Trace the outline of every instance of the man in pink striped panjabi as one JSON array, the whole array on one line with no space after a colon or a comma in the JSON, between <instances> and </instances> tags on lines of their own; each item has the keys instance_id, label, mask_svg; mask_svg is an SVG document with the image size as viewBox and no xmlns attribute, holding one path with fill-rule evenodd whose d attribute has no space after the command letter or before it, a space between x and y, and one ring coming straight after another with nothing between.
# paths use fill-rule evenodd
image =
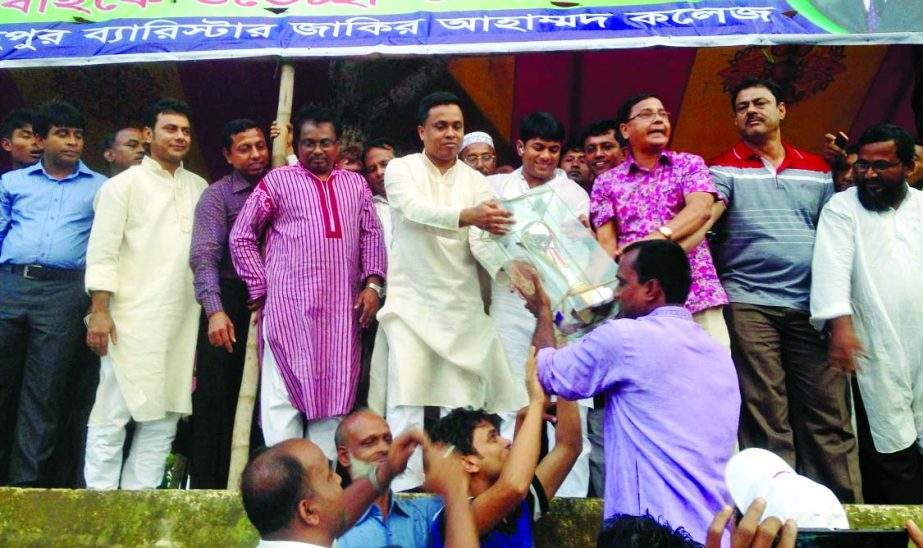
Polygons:
<instances>
[{"instance_id":1,"label":"man in pink striped panjabi","mask_svg":"<svg viewBox=\"0 0 923 548\"><path fill-rule=\"evenodd\" d=\"M364 327L376 314L383 291L386 259L382 230L367 183L361 175L334 167L339 148L337 123L330 112L309 104L296 115L293 125L297 132L298 164L272 170L260 181L243 207L230 236L230 249L235 268L248 287L252 309L263 309L260 322L262 367L261 374L260 412L264 436L268 447L286 439L305 437L318 444L329 460L337 458L333 436L340 419L353 408L360 366L360 327ZM260 243L265 239L265 258L260 256Z\"/></svg>"}]
</instances>

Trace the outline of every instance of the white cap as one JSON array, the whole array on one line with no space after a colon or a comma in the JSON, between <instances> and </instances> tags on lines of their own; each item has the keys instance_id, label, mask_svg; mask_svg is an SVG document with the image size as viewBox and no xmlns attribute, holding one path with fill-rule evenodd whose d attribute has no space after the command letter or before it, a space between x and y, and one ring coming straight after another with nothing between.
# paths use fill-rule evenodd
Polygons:
<instances>
[{"instance_id":1,"label":"white cap","mask_svg":"<svg viewBox=\"0 0 923 548\"><path fill-rule=\"evenodd\" d=\"M485 143L495 150L495 146L493 140L489 134L479 131L466 134L463 138L462 144L460 150L464 150L470 145L478 143Z\"/></svg>"},{"instance_id":2,"label":"white cap","mask_svg":"<svg viewBox=\"0 0 923 548\"><path fill-rule=\"evenodd\" d=\"M781 458L769 451L754 448L742 451L729 460L725 474L727 487L738 509L743 513L758 496L766 500L766 508L761 519L775 516L783 522L794 518L799 528L848 529L849 525L844 509L832 491L826 487L798 474Z\"/></svg>"}]
</instances>

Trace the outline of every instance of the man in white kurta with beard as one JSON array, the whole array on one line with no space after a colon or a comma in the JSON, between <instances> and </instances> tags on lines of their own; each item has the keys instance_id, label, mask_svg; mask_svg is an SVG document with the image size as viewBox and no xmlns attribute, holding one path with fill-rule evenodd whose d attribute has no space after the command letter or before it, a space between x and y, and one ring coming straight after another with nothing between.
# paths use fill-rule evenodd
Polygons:
<instances>
[{"instance_id":1,"label":"man in white kurta with beard","mask_svg":"<svg viewBox=\"0 0 923 548\"><path fill-rule=\"evenodd\" d=\"M152 489L159 486L180 416L191 414L192 376L200 307L195 298L189 256L195 206L207 185L205 180L183 168L182 161L189 151L191 136L188 105L180 101L166 98L150 106L144 130L145 141L150 145L150 156L105 183L96 196L96 215L91 231L87 255L86 286L92 301L88 324L87 344L101 357L100 381L89 422L85 471L88 489ZM136 426L124 468L122 462L126 424L134 419Z\"/></svg>"},{"instance_id":2,"label":"man in white kurta with beard","mask_svg":"<svg viewBox=\"0 0 923 548\"><path fill-rule=\"evenodd\" d=\"M563 170L557 168L561 153L565 131L563 126L551 113L535 112L524 118L520 123L519 138L515 144L517 154L522 158L522 166L511 173L489 176L487 180L498 199L514 199L533 189L541 187L550 188L569 209L584 222L588 222L589 208L589 196L578 184L571 180ZM474 251L492 277L490 315L494 320L515 379L525 378L526 362L537 320L527 309L518 291L512 291L510 277L503 269L501 264L490 264L491 254L480 254L477 246ZM581 424L583 428L583 452L557 492L561 497L586 497L589 485L589 441L586 437L586 422L587 410L594 400L590 398L580 402ZM504 438L513 439L516 420L516 413L502 414L501 434ZM553 449L555 436L551 430L548 436Z\"/></svg>"},{"instance_id":3,"label":"man in white kurta with beard","mask_svg":"<svg viewBox=\"0 0 923 548\"><path fill-rule=\"evenodd\" d=\"M890 504L923 504L923 327L923 212L923 194L907 185L906 176L914 167L912 137L903 128L883 123L866 130L859 138L859 154L852 171L857 185L833 196L823 209L818 226L812 267L811 310L813 324L828 323L830 330L829 365L848 374L855 372L870 427L872 446L862 447L863 481L876 491L871 502ZM860 445L864 437L864 424L859 423Z\"/></svg>"},{"instance_id":4,"label":"man in white kurta with beard","mask_svg":"<svg viewBox=\"0 0 923 548\"><path fill-rule=\"evenodd\" d=\"M384 184L392 210L393 240L389 253L389 274L386 303L378 315L380 329L372 362L369 404L374 411L385 414L393 432L423 424L424 406L450 408L471 406L493 412L513 411L527 404L523 379L513 377L492 320L485 314L478 281L477 264L469 245L469 226L501 235L513 219L493 201L493 194L483 176L456 158L464 132L464 119L456 95L438 91L421 100L418 115L418 131L424 147L423 152L392 160L387 167ZM410 462L407 472L393 483L396 491L411 489L422 483L422 464L419 453Z\"/></svg>"}]
</instances>

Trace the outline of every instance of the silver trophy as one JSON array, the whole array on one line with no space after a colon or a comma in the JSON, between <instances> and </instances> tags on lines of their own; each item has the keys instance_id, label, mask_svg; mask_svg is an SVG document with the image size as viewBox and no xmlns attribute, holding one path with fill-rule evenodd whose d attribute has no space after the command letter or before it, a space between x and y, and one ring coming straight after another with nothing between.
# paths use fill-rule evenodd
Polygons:
<instances>
[{"instance_id":1,"label":"silver trophy","mask_svg":"<svg viewBox=\"0 0 923 548\"><path fill-rule=\"evenodd\" d=\"M556 326L564 335L580 331L610 316L613 312L606 305L613 303L617 266L582 223L576 214L559 198L550 185L542 185L516 198L499 202L502 207L512 212L516 222L505 236L495 237L485 234L495 248L492 253L502 253L504 268L517 286L523 277L519 271L526 263L536 270L544 288L552 303Z\"/></svg>"}]
</instances>

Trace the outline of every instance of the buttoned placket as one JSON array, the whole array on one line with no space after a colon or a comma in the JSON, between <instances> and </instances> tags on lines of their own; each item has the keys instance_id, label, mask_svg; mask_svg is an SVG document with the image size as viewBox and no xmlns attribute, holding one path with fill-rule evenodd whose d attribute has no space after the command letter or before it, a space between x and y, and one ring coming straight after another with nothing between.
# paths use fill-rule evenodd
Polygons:
<instances>
[{"instance_id":1,"label":"buttoned placket","mask_svg":"<svg viewBox=\"0 0 923 548\"><path fill-rule=\"evenodd\" d=\"M52 251L52 247L55 243L49 234L53 231L55 225L55 221L61 218L64 201L63 197L64 191L64 185L76 178L80 172L79 164L73 173L62 179L56 179L50 176L42 164L41 171L47 181L56 185L51 202L47 207L40 241L45 242L45 246L42 249L37 259L38 264L47 264Z\"/></svg>"}]
</instances>

